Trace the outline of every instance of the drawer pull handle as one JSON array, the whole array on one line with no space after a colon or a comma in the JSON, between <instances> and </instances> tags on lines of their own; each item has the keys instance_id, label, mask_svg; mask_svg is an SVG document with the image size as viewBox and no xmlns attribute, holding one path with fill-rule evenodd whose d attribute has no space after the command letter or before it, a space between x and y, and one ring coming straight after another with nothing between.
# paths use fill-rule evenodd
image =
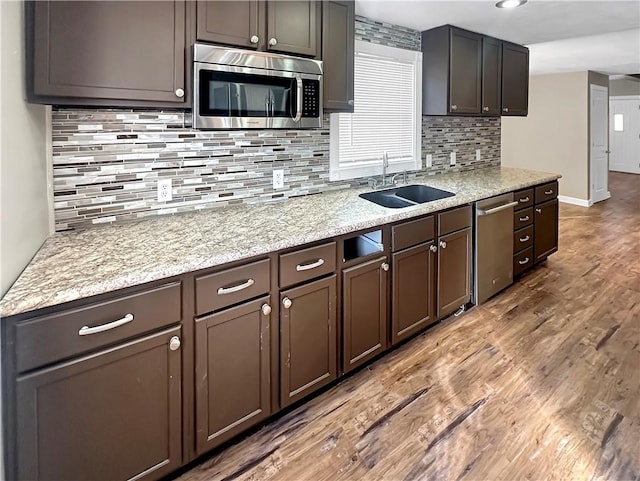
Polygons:
<instances>
[{"instance_id":1,"label":"drawer pull handle","mask_svg":"<svg viewBox=\"0 0 640 481\"><path fill-rule=\"evenodd\" d=\"M317 261L307 264L302 265L300 264L296 265L296 271L301 272L299 271L303 271L310 270L323 265L325 261L321 258L320 257Z\"/></svg>"},{"instance_id":2,"label":"drawer pull handle","mask_svg":"<svg viewBox=\"0 0 640 481\"><path fill-rule=\"evenodd\" d=\"M288 309L292 306L292 302L288 297L284 297L282 301L284 308Z\"/></svg>"},{"instance_id":3,"label":"drawer pull handle","mask_svg":"<svg viewBox=\"0 0 640 481\"><path fill-rule=\"evenodd\" d=\"M117 320L109 323L93 327L83 326L78 332L79 335L82 336L94 334L110 330L118 327L133 321L135 316L132 314L127 314L122 318Z\"/></svg>"},{"instance_id":4,"label":"drawer pull handle","mask_svg":"<svg viewBox=\"0 0 640 481\"><path fill-rule=\"evenodd\" d=\"M521 198L520 197L519 202L524 203L529 201L530 200L528 196L527 196L523 198Z\"/></svg>"},{"instance_id":5,"label":"drawer pull handle","mask_svg":"<svg viewBox=\"0 0 640 481\"><path fill-rule=\"evenodd\" d=\"M528 221L530 219L528 215L527 215L523 217L521 217L520 216L519 221L522 222Z\"/></svg>"},{"instance_id":6,"label":"drawer pull handle","mask_svg":"<svg viewBox=\"0 0 640 481\"><path fill-rule=\"evenodd\" d=\"M529 262L530 259L527 257L523 259L518 261L519 264L522 265L523 265Z\"/></svg>"},{"instance_id":7,"label":"drawer pull handle","mask_svg":"<svg viewBox=\"0 0 640 481\"><path fill-rule=\"evenodd\" d=\"M537 213L541 214L542 213L542 209L538 208L535 209Z\"/></svg>"},{"instance_id":8,"label":"drawer pull handle","mask_svg":"<svg viewBox=\"0 0 640 481\"><path fill-rule=\"evenodd\" d=\"M520 242L527 242L530 238L529 234L528 236L527 234L526 236L519 239Z\"/></svg>"},{"instance_id":9,"label":"drawer pull handle","mask_svg":"<svg viewBox=\"0 0 640 481\"><path fill-rule=\"evenodd\" d=\"M553 194L553 189L551 189L549 190L544 192L545 195L549 195Z\"/></svg>"},{"instance_id":10,"label":"drawer pull handle","mask_svg":"<svg viewBox=\"0 0 640 481\"><path fill-rule=\"evenodd\" d=\"M231 287L222 287L217 290L217 295L221 295L233 293L247 288L251 286L255 283L254 279L249 278L244 282L235 286Z\"/></svg>"}]
</instances>

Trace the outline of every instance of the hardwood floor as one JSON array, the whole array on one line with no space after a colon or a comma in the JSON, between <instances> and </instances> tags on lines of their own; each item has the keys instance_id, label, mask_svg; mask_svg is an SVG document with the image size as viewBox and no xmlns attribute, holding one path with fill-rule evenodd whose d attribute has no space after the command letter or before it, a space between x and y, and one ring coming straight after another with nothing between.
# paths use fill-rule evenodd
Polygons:
<instances>
[{"instance_id":1,"label":"hardwood floor","mask_svg":"<svg viewBox=\"0 0 640 481\"><path fill-rule=\"evenodd\" d=\"M640 175L610 173L611 198L588 209L560 204L560 251L488 303L438 325L337 386L226 449L179 477L182 481L235 480L337 481L342 480L640 480Z\"/></svg>"}]
</instances>

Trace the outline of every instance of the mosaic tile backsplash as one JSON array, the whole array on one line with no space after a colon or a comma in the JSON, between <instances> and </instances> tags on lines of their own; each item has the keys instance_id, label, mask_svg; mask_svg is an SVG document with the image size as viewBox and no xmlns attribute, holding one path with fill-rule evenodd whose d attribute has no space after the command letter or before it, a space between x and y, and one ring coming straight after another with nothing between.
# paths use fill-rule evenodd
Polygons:
<instances>
[{"instance_id":1,"label":"mosaic tile backsplash","mask_svg":"<svg viewBox=\"0 0 640 481\"><path fill-rule=\"evenodd\" d=\"M289 197L313 194L363 184L363 180L329 182L329 114L324 115L322 128L309 130L200 131L191 129L191 112L132 109L73 109L54 107L52 118L53 166L55 227L57 231L88 228L99 224L119 222L153 216L244 203L260 203L278 201ZM500 165L500 118L423 117L422 148L423 166L427 154L433 154L433 166L427 169L431 173L468 170L480 167ZM420 50L420 32L356 16L356 39L412 50ZM156 180L172 178L172 201L157 202ZM272 189L273 169L283 169L285 174L284 189ZM457 166L449 167L449 152L457 151ZM475 149L482 149L482 161L475 161Z\"/></svg>"}]
</instances>

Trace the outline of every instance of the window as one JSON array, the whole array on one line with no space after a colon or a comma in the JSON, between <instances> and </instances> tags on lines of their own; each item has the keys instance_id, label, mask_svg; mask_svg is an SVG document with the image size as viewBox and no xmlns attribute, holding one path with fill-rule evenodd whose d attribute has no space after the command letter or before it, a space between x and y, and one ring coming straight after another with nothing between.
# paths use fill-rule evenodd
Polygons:
<instances>
[{"instance_id":1,"label":"window","mask_svg":"<svg viewBox=\"0 0 640 481\"><path fill-rule=\"evenodd\" d=\"M383 152L387 152L389 163L388 173L419 169L421 165L421 112L422 102L421 91L422 53L356 41L354 65L354 113L331 114L330 127L330 180L340 180L381 174Z\"/></svg>"},{"instance_id":2,"label":"window","mask_svg":"<svg viewBox=\"0 0 640 481\"><path fill-rule=\"evenodd\" d=\"M614 114L614 131L620 132L624 131L623 124L623 114Z\"/></svg>"}]
</instances>

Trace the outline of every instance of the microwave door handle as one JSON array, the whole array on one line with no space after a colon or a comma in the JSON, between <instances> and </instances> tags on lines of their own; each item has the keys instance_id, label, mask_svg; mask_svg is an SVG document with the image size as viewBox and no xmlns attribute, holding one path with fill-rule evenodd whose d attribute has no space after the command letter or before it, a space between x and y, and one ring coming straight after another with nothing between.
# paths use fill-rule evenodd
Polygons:
<instances>
[{"instance_id":1,"label":"microwave door handle","mask_svg":"<svg viewBox=\"0 0 640 481\"><path fill-rule=\"evenodd\" d=\"M295 76L296 82L296 112L295 117L293 117L294 122L299 122L302 116L302 101L303 85L301 77L298 75Z\"/></svg>"}]
</instances>

